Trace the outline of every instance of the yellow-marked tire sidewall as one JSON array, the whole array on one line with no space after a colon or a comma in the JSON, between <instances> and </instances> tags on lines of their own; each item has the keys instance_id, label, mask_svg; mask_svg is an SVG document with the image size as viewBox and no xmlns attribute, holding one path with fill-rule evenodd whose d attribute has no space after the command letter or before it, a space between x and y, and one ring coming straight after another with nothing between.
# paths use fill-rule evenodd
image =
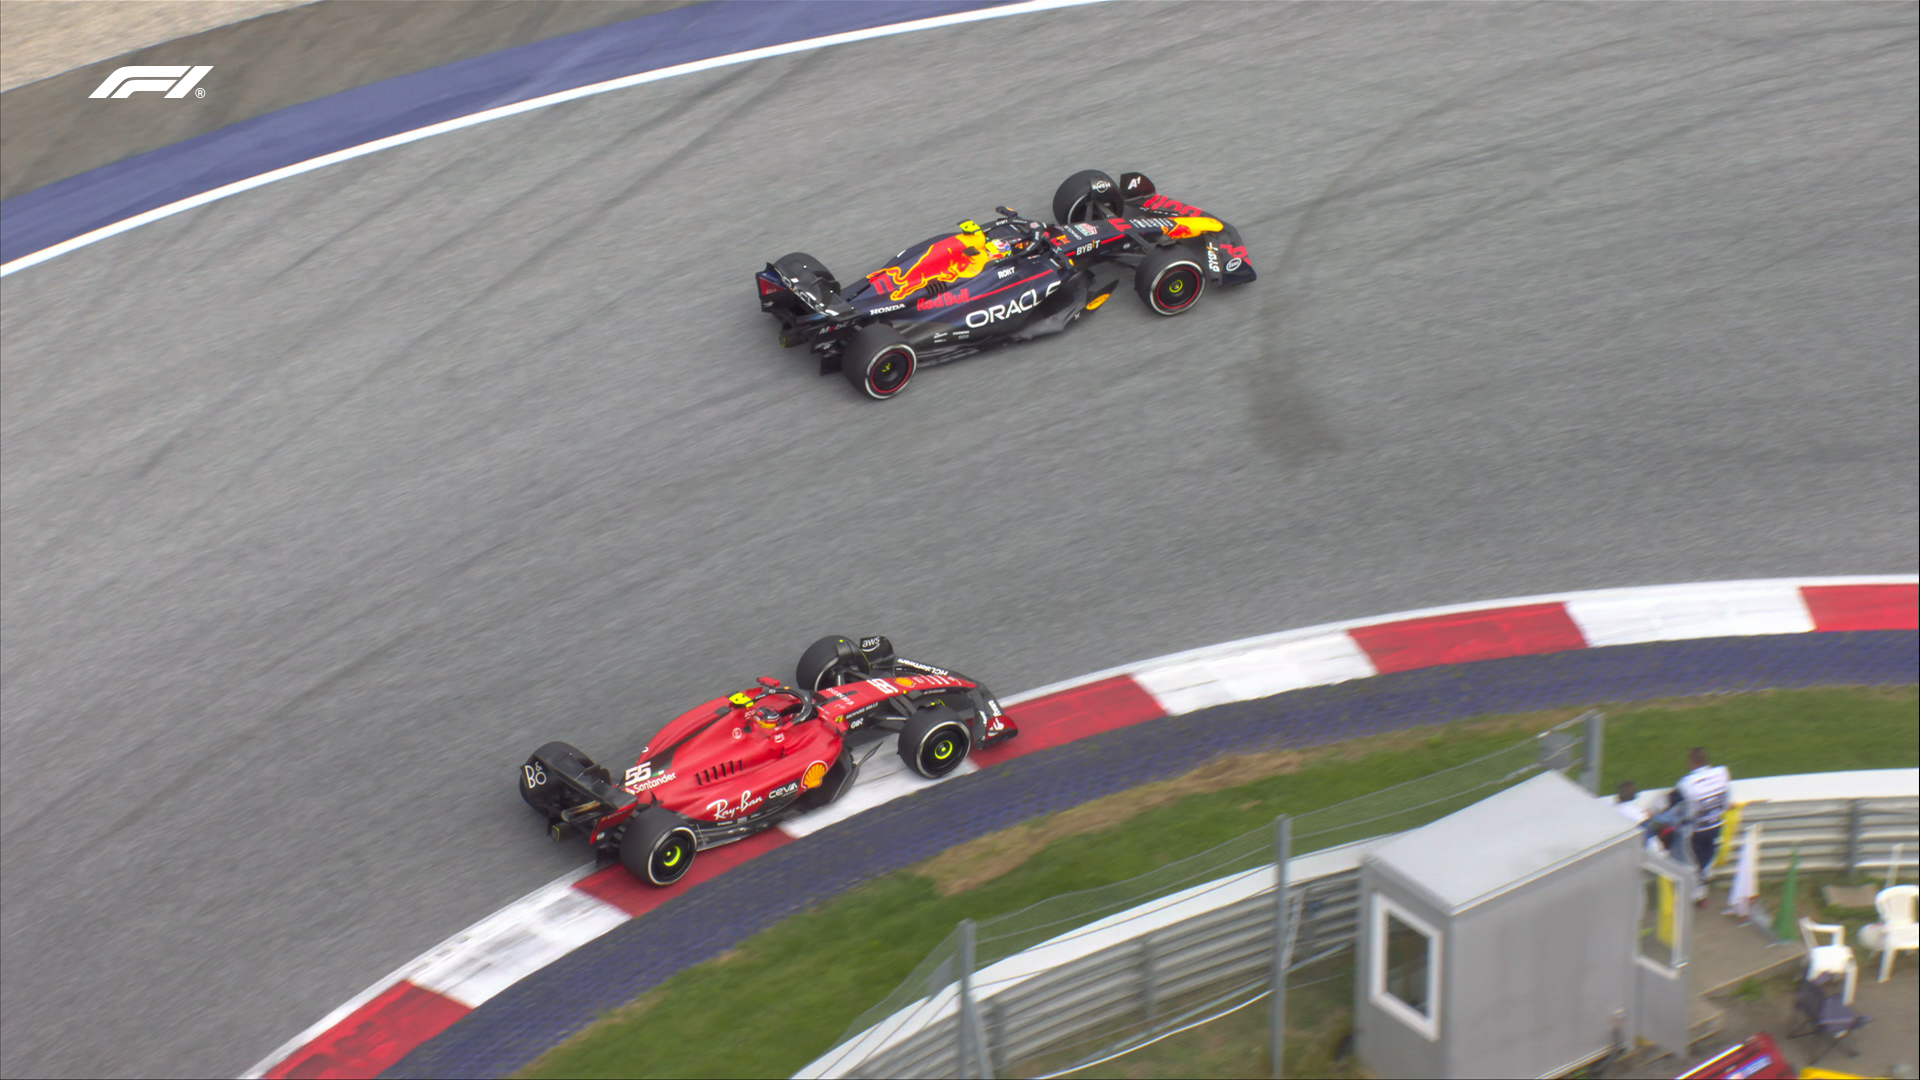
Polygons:
<instances>
[{"instance_id":1,"label":"yellow-marked tire sidewall","mask_svg":"<svg viewBox=\"0 0 1920 1080\"><path fill-rule=\"evenodd\" d=\"M965 760L970 749L971 738L964 724L950 721L936 726L921 739L916 754L916 771L925 777L934 778L949 774Z\"/></svg>"}]
</instances>

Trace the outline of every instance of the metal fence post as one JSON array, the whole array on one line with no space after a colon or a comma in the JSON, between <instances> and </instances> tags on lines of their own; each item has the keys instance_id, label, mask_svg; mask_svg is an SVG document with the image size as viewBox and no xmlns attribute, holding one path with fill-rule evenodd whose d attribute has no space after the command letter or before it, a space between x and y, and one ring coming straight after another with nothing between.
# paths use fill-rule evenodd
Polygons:
<instances>
[{"instance_id":1,"label":"metal fence post","mask_svg":"<svg viewBox=\"0 0 1920 1080\"><path fill-rule=\"evenodd\" d=\"M1583 771L1583 783L1592 795L1600 795L1602 757L1605 715L1597 710L1590 710L1586 715L1585 735L1587 744L1585 748L1585 767Z\"/></svg>"},{"instance_id":2,"label":"metal fence post","mask_svg":"<svg viewBox=\"0 0 1920 1080\"><path fill-rule=\"evenodd\" d=\"M1275 902L1270 1021L1272 1076L1277 1080L1283 1080L1285 1074L1283 1062L1286 1003L1286 945L1288 938L1288 893L1291 840L1291 818L1282 814L1275 821Z\"/></svg>"},{"instance_id":3,"label":"metal fence post","mask_svg":"<svg viewBox=\"0 0 1920 1080\"><path fill-rule=\"evenodd\" d=\"M984 1076L995 1076L997 1068L1005 1068L1006 1062L1002 1059L996 1067L995 1054L1007 1044L1005 1038L1006 1017L1003 1005L998 999L989 1001L984 1010L983 1025L979 1040Z\"/></svg>"},{"instance_id":4,"label":"metal fence post","mask_svg":"<svg viewBox=\"0 0 1920 1080\"><path fill-rule=\"evenodd\" d=\"M1845 854L1846 873L1849 881L1853 880L1859 861L1862 824L1862 815L1860 800L1850 800L1848 804L1847 832Z\"/></svg>"},{"instance_id":5,"label":"metal fence post","mask_svg":"<svg viewBox=\"0 0 1920 1080\"><path fill-rule=\"evenodd\" d=\"M1140 939L1141 965L1141 976L1146 1022L1151 1023L1156 1019L1157 1005L1157 959L1153 932L1149 932Z\"/></svg>"},{"instance_id":6,"label":"metal fence post","mask_svg":"<svg viewBox=\"0 0 1920 1080\"><path fill-rule=\"evenodd\" d=\"M975 961L975 938L976 926L972 919L964 919L960 925L960 945L959 1014L957 1018L960 1076L983 1080L990 1076L980 1038L981 1030L972 991L972 979Z\"/></svg>"}]
</instances>

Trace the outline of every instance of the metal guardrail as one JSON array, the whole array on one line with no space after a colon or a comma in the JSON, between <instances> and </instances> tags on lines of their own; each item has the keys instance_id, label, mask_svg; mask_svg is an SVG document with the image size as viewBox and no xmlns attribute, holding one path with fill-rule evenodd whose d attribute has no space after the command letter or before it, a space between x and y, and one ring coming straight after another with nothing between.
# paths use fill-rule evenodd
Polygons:
<instances>
[{"instance_id":1,"label":"metal guardrail","mask_svg":"<svg viewBox=\"0 0 1920 1080\"><path fill-rule=\"evenodd\" d=\"M1145 925L1138 934L1127 934L1128 914L1110 920L1099 944L1065 962L1042 970L995 973L1017 957L975 972L972 989L980 1017L984 1060L963 1069L957 969L928 981L924 1018L910 1035L893 1040L838 1075L882 1077L957 1077L970 1074L1006 1075L1010 1067L1132 1020L1159 1027L1170 1002L1252 1000L1270 983L1275 931L1272 866L1242 872L1225 881L1244 881L1243 895L1170 925ZM1762 875L1783 873L1797 847L1802 871L1885 870L1895 844L1906 854L1901 861L1911 868L1920 840L1920 799L1908 797L1749 804L1738 827L1760 822L1764 838L1759 863ZM1358 931L1359 871L1349 868L1289 884L1290 903L1298 930L1292 953L1295 969L1352 943Z\"/></svg>"},{"instance_id":2,"label":"metal guardrail","mask_svg":"<svg viewBox=\"0 0 1920 1080\"><path fill-rule=\"evenodd\" d=\"M1902 861L1911 869L1916 849L1916 819L1920 817L1920 798L1894 798L1765 803L1750 804L1743 812L1737 827L1743 832L1748 824L1760 823L1763 839L1757 862L1761 876L1784 874L1796 848L1804 871L1857 873L1887 868L1895 844L1903 851ZM1738 842L1736 837L1723 837L1723 842Z\"/></svg>"}]
</instances>

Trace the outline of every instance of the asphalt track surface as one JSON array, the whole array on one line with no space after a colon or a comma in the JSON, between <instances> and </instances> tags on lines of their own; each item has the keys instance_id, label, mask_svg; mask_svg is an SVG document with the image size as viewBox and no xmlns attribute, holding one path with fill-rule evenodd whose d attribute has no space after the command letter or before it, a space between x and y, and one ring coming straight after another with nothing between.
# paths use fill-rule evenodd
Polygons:
<instances>
[{"instance_id":1,"label":"asphalt track surface","mask_svg":"<svg viewBox=\"0 0 1920 1080\"><path fill-rule=\"evenodd\" d=\"M323 169L154 224L4 279L0 451L5 693L0 931L6 954L0 1070L9 1075L232 1074L400 962L583 860L544 841L510 786L519 758L549 736L619 757L675 711L753 673L783 674L818 633L878 631L1009 693L1102 667L1286 627L1487 597L1670 581L1910 571L1920 561L1916 381L1916 10L1913 5L1325 6L1125 4L1074 9L872 41L670 80L499 121ZM1263 279L1162 321L1125 294L1065 336L926 372L900 401L869 404L776 346L747 276L769 257L804 248L849 278L912 241L1004 202L1039 214L1062 176L1084 166L1137 170L1239 225Z\"/></svg>"}]
</instances>

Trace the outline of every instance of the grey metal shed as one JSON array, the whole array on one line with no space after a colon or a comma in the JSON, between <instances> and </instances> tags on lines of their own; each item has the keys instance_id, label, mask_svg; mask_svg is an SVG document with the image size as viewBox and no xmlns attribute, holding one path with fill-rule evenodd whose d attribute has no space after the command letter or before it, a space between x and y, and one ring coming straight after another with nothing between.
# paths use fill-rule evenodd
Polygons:
<instances>
[{"instance_id":1,"label":"grey metal shed","mask_svg":"<svg viewBox=\"0 0 1920 1080\"><path fill-rule=\"evenodd\" d=\"M1361 921L1357 952L1355 1050L1366 1067L1381 1077L1536 1077L1558 1075L1604 1052L1613 1044L1615 1024L1628 1018L1635 1000L1635 952L1640 916L1642 846L1638 831L1608 806L1556 772L1550 771L1389 841L1361 861Z\"/></svg>"}]
</instances>

